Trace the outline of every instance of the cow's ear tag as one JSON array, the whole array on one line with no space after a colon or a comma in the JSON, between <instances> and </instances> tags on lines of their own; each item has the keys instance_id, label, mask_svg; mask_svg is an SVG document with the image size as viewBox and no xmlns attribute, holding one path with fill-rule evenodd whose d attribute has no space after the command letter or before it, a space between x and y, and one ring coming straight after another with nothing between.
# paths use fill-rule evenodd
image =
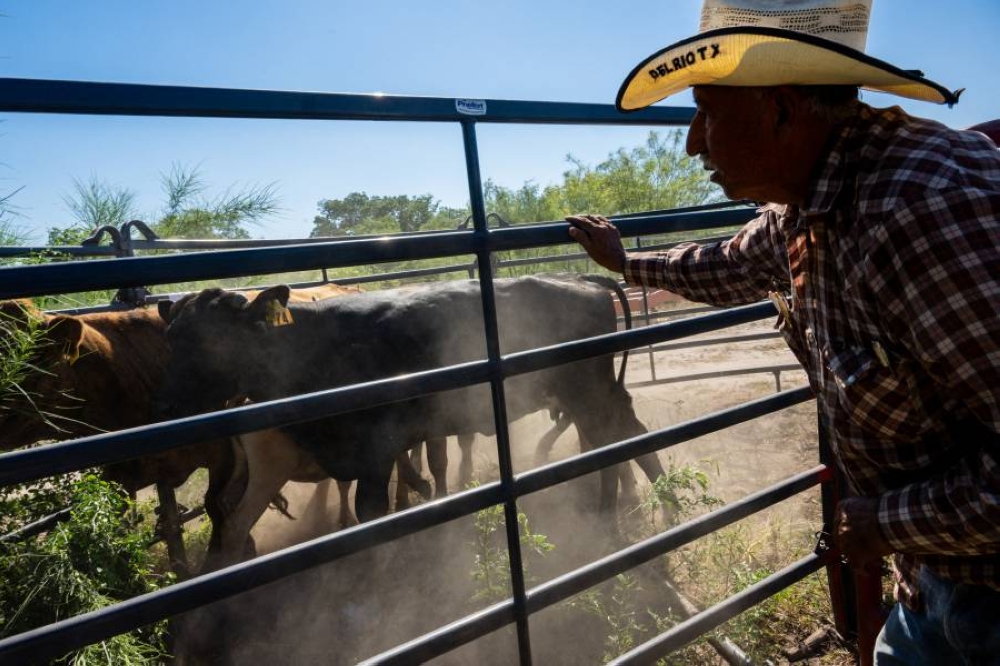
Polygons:
<instances>
[{"instance_id":1,"label":"cow's ear tag","mask_svg":"<svg viewBox=\"0 0 1000 666\"><path fill-rule=\"evenodd\" d=\"M80 356L79 346L68 342L64 344L63 353L63 360L69 364L67 365L73 366Z\"/></svg>"},{"instance_id":2,"label":"cow's ear tag","mask_svg":"<svg viewBox=\"0 0 1000 666\"><path fill-rule=\"evenodd\" d=\"M290 310L286 307L276 300L270 300L267 305L266 320L268 324L274 327L284 326L294 324L294 321Z\"/></svg>"}]
</instances>

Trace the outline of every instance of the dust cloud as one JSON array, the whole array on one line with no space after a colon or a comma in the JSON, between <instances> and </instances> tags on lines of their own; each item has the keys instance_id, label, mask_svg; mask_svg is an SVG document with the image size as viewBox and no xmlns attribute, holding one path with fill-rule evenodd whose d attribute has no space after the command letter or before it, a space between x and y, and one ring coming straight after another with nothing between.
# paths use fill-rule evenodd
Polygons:
<instances>
[{"instance_id":1,"label":"dust cloud","mask_svg":"<svg viewBox=\"0 0 1000 666\"><path fill-rule=\"evenodd\" d=\"M242 594L186 616L179 623L178 653L188 655L182 663L284 664L353 664L494 604L500 597L483 597L486 583L474 574L483 572L482 523L469 516ZM815 408L807 404L662 451L659 456L664 466L708 462L712 493L729 502L816 464ZM649 530L640 511L622 506L616 526L598 512L599 477L589 475L521 499L518 505L533 532L555 547L543 556L526 553L530 588L611 553ZM660 428L775 392L774 382L768 376L743 376L655 386L631 390L639 419L650 429ZM559 604L530 618L533 659L539 664L598 664L607 658L609 628L606 621L577 601ZM288 484L284 490L294 522L270 509L253 531L261 555L335 530L338 505L336 486L317 498L315 484ZM784 361L780 341L702 349L659 352L653 357L633 352L626 382L648 381L652 359L660 377L698 372L704 367ZM436 658L431 663L450 666L462 664L505 665L517 663L517 639L511 626ZM547 411L538 412L510 424L515 472L533 468L537 440L553 426ZM654 562L631 572L643 605L669 616L672 610L661 571ZM498 478L495 438L477 436L472 452L476 479L484 483ZM811 494L781 507L780 520L809 530L818 524L818 504ZM558 460L580 453L580 444L574 426L557 438L549 460ZM458 465L461 453L453 436L448 443L450 489L459 490ZM784 388L802 384L802 377L786 372ZM641 494L648 483L633 464ZM502 548L502 527L495 543Z\"/></svg>"}]
</instances>

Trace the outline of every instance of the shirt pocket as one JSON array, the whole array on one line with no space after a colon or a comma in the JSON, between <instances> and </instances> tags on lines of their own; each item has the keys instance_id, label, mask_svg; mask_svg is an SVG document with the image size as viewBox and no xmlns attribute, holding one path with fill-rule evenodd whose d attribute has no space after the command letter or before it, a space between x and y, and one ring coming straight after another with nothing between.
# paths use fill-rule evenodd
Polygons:
<instances>
[{"instance_id":1,"label":"shirt pocket","mask_svg":"<svg viewBox=\"0 0 1000 666\"><path fill-rule=\"evenodd\" d=\"M936 428L934 421L925 413L920 399L913 389L913 378L908 376L905 364L901 363L891 368L872 349L853 347L844 350L824 353L826 368L832 376L839 406L854 425L866 434L877 437L882 442L913 443Z\"/></svg>"}]
</instances>

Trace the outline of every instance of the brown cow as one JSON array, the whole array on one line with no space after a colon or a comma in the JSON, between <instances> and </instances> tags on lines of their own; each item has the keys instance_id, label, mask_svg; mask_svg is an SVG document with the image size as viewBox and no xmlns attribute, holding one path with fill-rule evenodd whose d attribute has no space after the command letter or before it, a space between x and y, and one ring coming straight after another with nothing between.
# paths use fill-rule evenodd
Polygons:
<instances>
[{"instance_id":1,"label":"brown cow","mask_svg":"<svg viewBox=\"0 0 1000 666\"><path fill-rule=\"evenodd\" d=\"M169 353L163 321L154 309L72 315L45 315L28 301L0 301L0 326L33 332L37 340L33 369L14 387L0 395L0 450L9 450L47 440L61 440L150 424L152 397L160 385ZM205 498L206 511L213 522L212 550L218 549L217 524L225 517L225 504L235 501L219 494L233 474L231 443L223 439L169 450L105 467L105 475L132 493L155 482L167 482L175 487L183 483L197 467L209 469L209 488ZM293 291L296 300L313 301L353 291L333 284ZM5 334L0 338L0 344L10 344L16 337Z\"/></svg>"}]
</instances>

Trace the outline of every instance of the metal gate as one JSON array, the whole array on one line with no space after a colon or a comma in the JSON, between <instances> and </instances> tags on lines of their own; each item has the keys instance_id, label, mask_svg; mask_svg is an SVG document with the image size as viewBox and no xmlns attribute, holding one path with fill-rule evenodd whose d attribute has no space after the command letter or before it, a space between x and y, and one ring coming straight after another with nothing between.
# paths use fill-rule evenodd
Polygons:
<instances>
[{"instance_id":1,"label":"metal gate","mask_svg":"<svg viewBox=\"0 0 1000 666\"><path fill-rule=\"evenodd\" d=\"M827 452L814 468L529 590L525 584L517 526L517 499L600 469L813 399L807 388L789 390L516 475L512 469L503 380L557 364L680 339L774 316L774 306L767 302L559 345L500 356L490 255L499 251L566 244L566 224L556 223L489 229L484 202L476 135L478 123L638 125L686 125L694 110L657 107L622 116L610 105L234 90L0 78L0 112L332 120L398 120L458 123L461 127L473 221L473 229L187 254L0 268L0 299L151 285L473 254L479 267L487 347L486 360L60 443L0 456L0 484L9 485L127 459L209 439L268 428L479 383L489 383L493 401L500 480L275 553L0 641L0 662L9 663L44 660L410 534L502 503L504 509L512 588L509 599L369 659L368 664L408 664L430 659L507 625L516 626L520 663L531 664L530 616L603 581L814 486L824 484L824 518L828 525L836 493ZM823 567L829 565L839 630L853 631L854 601L834 553L822 539L817 551L618 658L613 663L647 663L682 646L762 600ZM733 226L750 219L747 208L621 216L616 222L625 237Z\"/></svg>"}]
</instances>

